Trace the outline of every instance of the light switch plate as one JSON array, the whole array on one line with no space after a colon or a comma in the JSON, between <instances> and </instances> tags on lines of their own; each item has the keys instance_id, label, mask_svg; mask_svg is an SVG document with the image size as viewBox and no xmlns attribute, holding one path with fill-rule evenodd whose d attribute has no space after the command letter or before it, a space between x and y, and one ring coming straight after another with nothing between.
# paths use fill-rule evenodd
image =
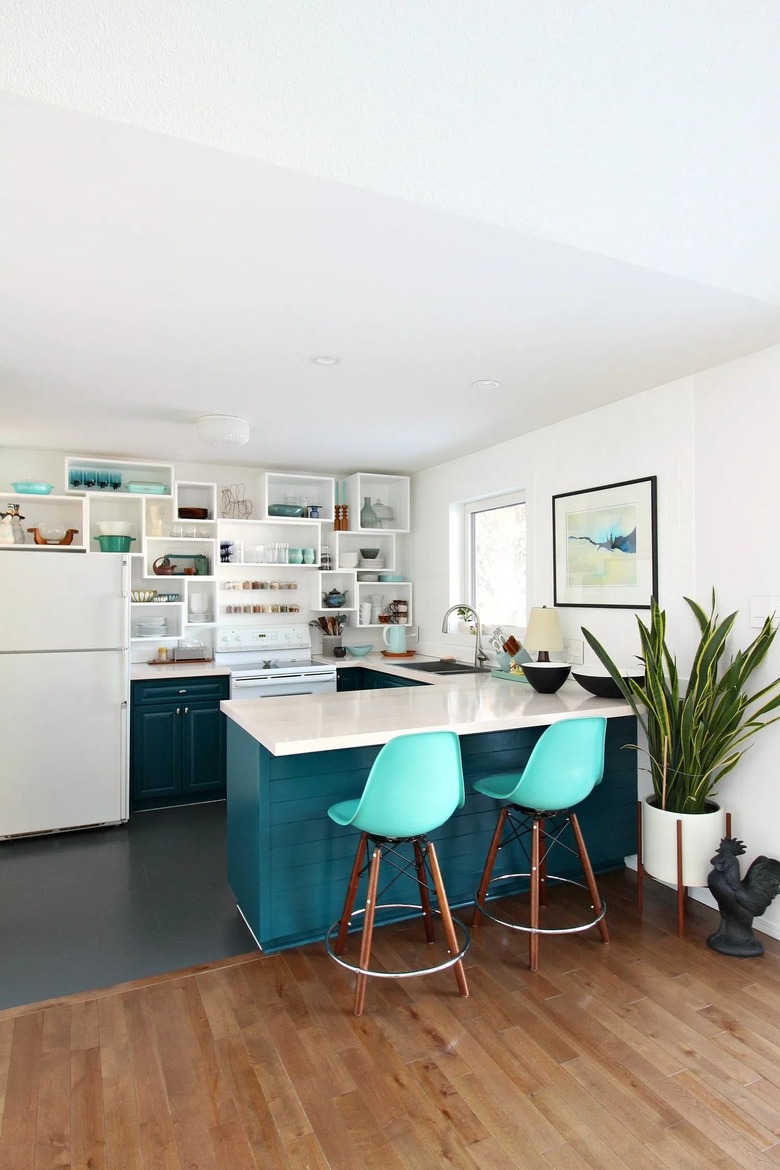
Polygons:
<instances>
[{"instance_id":1,"label":"light switch plate","mask_svg":"<svg viewBox=\"0 0 780 1170\"><path fill-rule=\"evenodd\" d=\"M567 661L572 665L584 664L584 642L580 639L570 639L564 638L564 651Z\"/></svg>"}]
</instances>

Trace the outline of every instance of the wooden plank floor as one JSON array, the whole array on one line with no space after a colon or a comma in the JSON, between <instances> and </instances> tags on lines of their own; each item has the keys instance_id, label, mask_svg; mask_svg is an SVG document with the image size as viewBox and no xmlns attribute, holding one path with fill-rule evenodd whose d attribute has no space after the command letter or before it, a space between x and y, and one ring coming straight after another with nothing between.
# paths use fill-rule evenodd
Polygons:
<instances>
[{"instance_id":1,"label":"wooden plank floor","mask_svg":"<svg viewBox=\"0 0 780 1170\"><path fill-rule=\"evenodd\" d=\"M762 960L727 960L703 945L718 916L691 901L685 942L676 938L674 894L648 881L643 921L635 915L633 874L614 874L602 880L613 941L605 948L595 931L543 941L540 972L527 971L521 937L487 921L476 933L466 960L471 996L459 998L451 971L422 979L369 981L365 1016L351 1016L351 978L314 945L274 956L249 956L89 994L0 1012L0 1170L186 1170L463 1168L555 1170L723 1170L728 1167L768 1170L780 1166L780 944L770 939ZM378 931L381 960L393 965L417 943L419 923Z\"/></svg>"}]
</instances>

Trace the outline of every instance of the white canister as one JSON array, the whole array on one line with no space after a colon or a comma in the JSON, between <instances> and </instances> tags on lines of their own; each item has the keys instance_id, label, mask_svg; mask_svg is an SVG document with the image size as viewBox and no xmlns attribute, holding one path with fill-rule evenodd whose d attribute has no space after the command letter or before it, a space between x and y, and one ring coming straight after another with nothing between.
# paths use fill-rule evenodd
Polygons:
<instances>
[{"instance_id":1,"label":"white canister","mask_svg":"<svg viewBox=\"0 0 780 1170\"><path fill-rule=\"evenodd\" d=\"M370 625L372 620L372 605L368 601L360 604L360 625Z\"/></svg>"}]
</instances>

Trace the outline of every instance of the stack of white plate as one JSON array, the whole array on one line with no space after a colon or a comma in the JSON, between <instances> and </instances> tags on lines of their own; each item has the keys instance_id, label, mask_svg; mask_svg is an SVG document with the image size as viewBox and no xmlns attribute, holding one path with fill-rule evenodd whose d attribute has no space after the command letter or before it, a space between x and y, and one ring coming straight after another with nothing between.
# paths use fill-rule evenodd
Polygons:
<instances>
[{"instance_id":1,"label":"stack of white plate","mask_svg":"<svg viewBox=\"0 0 780 1170\"><path fill-rule=\"evenodd\" d=\"M139 618L136 625L136 636L145 638L166 637L168 630L168 619L164 617Z\"/></svg>"},{"instance_id":2,"label":"stack of white plate","mask_svg":"<svg viewBox=\"0 0 780 1170\"><path fill-rule=\"evenodd\" d=\"M360 558L359 567L362 571L363 567L372 571L380 569L384 567L384 559L378 557L376 558Z\"/></svg>"}]
</instances>

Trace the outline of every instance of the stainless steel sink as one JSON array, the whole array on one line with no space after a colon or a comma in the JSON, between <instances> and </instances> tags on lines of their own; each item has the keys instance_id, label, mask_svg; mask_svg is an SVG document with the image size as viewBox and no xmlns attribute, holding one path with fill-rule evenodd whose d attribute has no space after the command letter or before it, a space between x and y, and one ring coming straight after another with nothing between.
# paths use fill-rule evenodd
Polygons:
<instances>
[{"instance_id":1,"label":"stainless steel sink","mask_svg":"<svg viewBox=\"0 0 780 1170\"><path fill-rule=\"evenodd\" d=\"M402 668L406 669L442 675L459 674L484 674L490 672L485 669L447 659L416 663L404 663Z\"/></svg>"}]
</instances>

